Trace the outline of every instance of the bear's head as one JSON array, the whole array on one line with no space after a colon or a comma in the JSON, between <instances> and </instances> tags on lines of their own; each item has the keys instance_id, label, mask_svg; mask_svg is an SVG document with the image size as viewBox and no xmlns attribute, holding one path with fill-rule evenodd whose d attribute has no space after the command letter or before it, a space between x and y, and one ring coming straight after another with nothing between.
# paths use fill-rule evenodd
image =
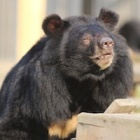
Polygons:
<instances>
[{"instance_id":1,"label":"bear's head","mask_svg":"<svg viewBox=\"0 0 140 140\"><path fill-rule=\"evenodd\" d=\"M118 14L112 11L102 8L100 11L99 15L97 18L93 18L89 16L69 17L62 20L59 16L54 14L50 16L45 19L42 25L42 27L44 31L51 39L58 40L59 52L58 50L59 60L59 65L62 72L65 76L72 77L77 79L82 80L86 78L95 78L99 79L102 78L108 73L112 70L116 60L116 53L118 53L116 48L119 46L116 40L118 40L118 36L117 35L113 33L114 29L114 28L118 22L119 18Z\"/></svg>"}]
</instances>

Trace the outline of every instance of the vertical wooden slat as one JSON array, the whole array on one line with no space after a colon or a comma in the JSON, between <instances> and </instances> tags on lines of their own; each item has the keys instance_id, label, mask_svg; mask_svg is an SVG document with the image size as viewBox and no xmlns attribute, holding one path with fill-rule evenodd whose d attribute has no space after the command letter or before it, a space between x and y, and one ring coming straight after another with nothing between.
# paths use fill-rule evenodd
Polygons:
<instances>
[{"instance_id":1,"label":"vertical wooden slat","mask_svg":"<svg viewBox=\"0 0 140 140\"><path fill-rule=\"evenodd\" d=\"M17 42L16 47L17 45L16 51L17 59L19 59L35 44L44 34L41 28L42 22L45 17L46 13L46 0L18 0L17 7L17 18L18 22L17 29Z\"/></svg>"},{"instance_id":2,"label":"vertical wooden slat","mask_svg":"<svg viewBox=\"0 0 140 140\"><path fill-rule=\"evenodd\" d=\"M47 0L47 14L57 13L58 14L63 18L68 16L77 15L81 15L82 13L82 8L83 0L60 0L62 1L58 0Z\"/></svg>"},{"instance_id":3,"label":"vertical wooden slat","mask_svg":"<svg viewBox=\"0 0 140 140\"><path fill-rule=\"evenodd\" d=\"M15 53L16 43L15 39L16 35L16 0L12 1L6 0L0 0L0 59L15 59Z\"/></svg>"},{"instance_id":4,"label":"vertical wooden slat","mask_svg":"<svg viewBox=\"0 0 140 140\"><path fill-rule=\"evenodd\" d=\"M95 5L92 5L92 0L85 0L87 1L83 1L83 13L86 14L90 15L91 13L91 8ZM94 2L95 2L95 1L94 0Z\"/></svg>"}]
</instances>

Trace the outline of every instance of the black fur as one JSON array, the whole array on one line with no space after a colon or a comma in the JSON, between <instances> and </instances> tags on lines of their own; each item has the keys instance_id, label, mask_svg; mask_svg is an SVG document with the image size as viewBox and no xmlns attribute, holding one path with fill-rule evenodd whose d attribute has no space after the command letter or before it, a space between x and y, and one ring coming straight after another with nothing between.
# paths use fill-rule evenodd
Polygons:
<instances>
[{"instance_id":1,"label":"black fur","mask_svg":"<svg viewBox=\"0 0 140 140\"><path fill-rule=\"evenodd\" d=\"M140 22L135 20L131 21L129 21L125 23L125 24L120 27L119 32L122 36L124 36L129 46L133 51L140 52Z\"/></svg>"},{"instance_id":2,"label":"black fur","mask_svg":"<svg viewBox=\"0 0 140 140\"><path fill-rule=\"evenodd\" d=\"M49 127L62 121L67 122L72 116L84 111L85 112L90 112L95 113L104 112L105 110L114 99L119 98L126 98L130 93L132 86L132 66L127 51L127 46L121 36L113 32L112 29L118 22L118 16L113 12L108 10L102 9L99 17L95 19L89 16L73 17L67 18L63 20L57 15L53 15L45 19L42 27L47 36L39 40L38 42L19 62L10 72L7 76L0 91L0 140L62 140L58 135L50 136L48 130ZM114 51L115 55L112 63L108 68L101 70L99 66L93 62L89 56L95 55L95 46L99 45L94 39L97 34L103 36L108 36L114 40ZM83 44L83 38L87 33L91 35L90 42L88 45ZM75 132L73 132L63 139L67 140L71 138ZM107 19L104 13L108 13Z\"/></svg>"}]
</instances>

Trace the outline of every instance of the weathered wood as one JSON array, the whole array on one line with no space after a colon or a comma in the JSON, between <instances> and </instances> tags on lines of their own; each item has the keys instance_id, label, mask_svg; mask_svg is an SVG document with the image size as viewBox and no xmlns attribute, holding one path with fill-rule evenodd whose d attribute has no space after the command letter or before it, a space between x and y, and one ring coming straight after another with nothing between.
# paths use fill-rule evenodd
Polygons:
<instances>
[{"instance_id":1,"label":"weathered wood","mask_svg":"<svg viewBox=\"0 0 140 140\"><path fill-rule=\"evenodd\" d=\"M140 114L140 98L134 98L135 104L136 102L136 107L135 111L137 112L137 110Z\"/></svg>"},{"instance_id":2,"label":"weathered wood","mask_svg":"<svg viewBox=\"0 0 140 140\"><path fill-rule=\"evenodd\" d=\"M104 113L130 113L136 108L136 104L134 100L131 98L127 98L129 99L118 99L114 100L106 110Z\"/></svg>"},{"instance_id":3,"label":"weathered wood","mask_svg":"<svg viewBox=\"0 0 140 140\"><path fill-rule=\"evenodd\" d=\"M123 114L126 113L130 113L135 109L136 105L135 100L134 100L130 98L128 99L117 99L112 102L112 103L103 114L97 114L81 113L78 117L78 124L77 129L76 140L119 140L140 140L140 115L138 114ZM124 113L122 114L117 114L119 113ZM116 114L111 114L111 113L115 113Z\"/></svg>"},{"instance_id":4,"label":"weathered wood","mask_svg":"<svg viewBox=\"0 0 140 140\"><path fill-rule=\"evenodd\" d=\"M78 117L78 124L77 129L76 140L140 140L140 115L136 114L135 115L133 114L97 114L81 113Z\"/></svg>"}]
</instances>

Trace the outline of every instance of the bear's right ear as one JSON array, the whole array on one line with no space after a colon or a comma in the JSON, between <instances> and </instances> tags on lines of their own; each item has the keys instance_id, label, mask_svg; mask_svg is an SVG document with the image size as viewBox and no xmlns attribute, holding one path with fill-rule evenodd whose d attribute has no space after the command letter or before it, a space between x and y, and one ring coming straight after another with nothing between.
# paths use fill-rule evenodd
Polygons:
<instances>
[{"instance_id":1,"label":"bear's right ear","mask_svg":"<svg viewBox=\"0 0 140 140\"><path fill-rule=\"evenodd\" d=\"M100 11L99 16L97 19L103 22L104 22L104 24L108 27L112 29L113 28L116 26L119 20L119 15L112 11L104 8L103 7Z\"/></svg>"},{"instance_id":2,"label":"bear's right ear","mask_svg":"<svg viewBox=\"0 0 140 140\"><path fill-rule=\"evenodd\" d=\"M52 14L54 15L50 15L49 17L45 18L42 24L42 28L46 35L55 35L63 30L64 25L64 21L56 14Z\"/></svg>"}]
</instances>

